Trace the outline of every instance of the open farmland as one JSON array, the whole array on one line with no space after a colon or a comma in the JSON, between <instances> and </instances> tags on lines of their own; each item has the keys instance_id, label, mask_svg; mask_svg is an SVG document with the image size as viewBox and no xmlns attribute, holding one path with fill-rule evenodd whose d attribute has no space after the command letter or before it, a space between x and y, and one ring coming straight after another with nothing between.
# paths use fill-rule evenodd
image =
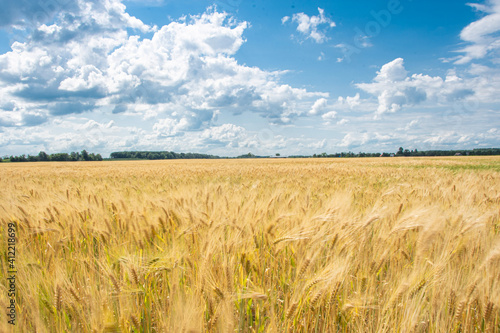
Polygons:
<instances>
[{"instance_id":1,"label":"open farmland","mask_svg":"<svg viewBox=\"0 0 500 333\"><path fill-rule=\"evenodd\" d=\"M15 330L26 332L264 332L394 332L499 332L500 325L500 157L456 157L448 158L200 160L0 164L0 231L1 269L3 276L0 282L1 332L12 330L5 317L8 304L7 229L10 222L16 222L17 314Z\"/></svg>"}]
</instances>

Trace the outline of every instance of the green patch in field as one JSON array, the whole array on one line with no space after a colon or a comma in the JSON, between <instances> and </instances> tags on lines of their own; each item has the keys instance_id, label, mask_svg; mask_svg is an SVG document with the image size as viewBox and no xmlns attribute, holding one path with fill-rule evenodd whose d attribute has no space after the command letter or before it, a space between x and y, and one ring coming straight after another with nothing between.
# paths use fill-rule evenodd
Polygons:
<instances>
[{"instance_id":1,"label":"green patch in field","mask_svg":"<svg viewBox=\"0 0 500 333\"><path fill-rule=\"evenodd\" d=\"M496 171L500 171L500 163L491 163L487 164L471 164L455 165L441 166L441 169L442 168L454 171L467 170L481 170Z\"/></svg>"}]
</instances>

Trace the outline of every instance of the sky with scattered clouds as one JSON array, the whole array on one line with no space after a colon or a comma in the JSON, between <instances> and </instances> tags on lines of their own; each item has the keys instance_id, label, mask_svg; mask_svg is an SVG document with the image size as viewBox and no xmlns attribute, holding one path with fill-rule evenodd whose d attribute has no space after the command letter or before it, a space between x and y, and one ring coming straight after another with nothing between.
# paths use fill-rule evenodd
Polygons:
<instances>
[{"instance_id":1,"label":"sky with scattered clouds","mask_svg":"<svg viewBox=\"0 0 500 333\"><path fill-rule=\"evenodd\" d=\"M290 155L348 151L395 152L400 146L418 150L500 147L500 0L486 0L475 3L454 0L432 1L392 0L329 1L193 0L35 0L9 1L1 2L0 19L0 156L87 150L107 156L114 151L139 150L162 150L235 156L251 152L258 155Z\"/></svg>"}]
</instances>

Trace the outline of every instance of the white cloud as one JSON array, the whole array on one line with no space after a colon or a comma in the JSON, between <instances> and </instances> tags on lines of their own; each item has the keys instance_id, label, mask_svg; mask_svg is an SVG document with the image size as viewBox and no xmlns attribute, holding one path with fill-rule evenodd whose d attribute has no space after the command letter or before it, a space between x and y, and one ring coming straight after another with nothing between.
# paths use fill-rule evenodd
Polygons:
<instances>
[{"instance_id":1,"label":"white cloud","mask_svg":"<svg viewBox=\"0 0 500 333\"><path fill-rule=\"evenodd\" d=\"M455 63L458 64L464 64L476 59L484 58L490 54L497 55L497 53L500 48L500 38L498 34L500 31L500 0L488 0L486 4L468 4L472 7L479 11L487 13L484 17L470 24L463 29L460 34L461 39L469 45L457 51L461 53L465 53L465 55L459 56Z\"/></svg>"},{"instance_id":2,"label":"white cloud","mask_svg":"<svg viewBox=\"0 0 500 333\"><path fill-rule=\"evenodd\" d=\"M326 109L328 104L328 100L325 98L321 98L317 100L316 100L311 109L309 112L310 115L316 115L320 114Z\"/></svg>"},{"instance_id":3,"label":"white cloud","mask_svg":"<svg viewBox=\"0 0 500 333\"><path fill-rule=\"evenodd\" d=\"M103 86L106 84L104 75L100 70L93 65L85 65L75 70L75 76L66 78L61 81L59 85L59 90L75 91L79 91L91 89L97 87Z\"/></svg>"},{"instance_id":4,"label":"white cloud","mask_svg":"<svg viewBox=\"0 0 500 333\"><path fill-rule=\"evenodd\" d=\"M236 21L227 14L208 9L205 13L178 20L159 28L150 27L125 13L120 1L110 0L104 3L76 1L72 20L60 15L51 25L40 25L31 31L33 37L27 41L14 43L11 51L0 56L0 146L4 152L16 153L16 149L26 152L25 147L49 152L88 149L106 153L127 149L142 150L168 149L180 151L207 151L227 155L228 151L218 151L218 147L266 152L285 147L291 142L278 134L268 141L262 141L259 135L233 124L217 125L219 114L253 113L266 119L271 123L291 123L299 116L306 115L318 99L326 101L328 94L308 91L280 83L280 78L286 71L271 72L239 64L233 56L245 42L243 34L249 23ZM151 33L151 39L129 34L130 29L140 34L147 30ZM37 126L36 131L26 131L27 126ZM82 29L83 25L91 27L88 31Z\"/></svg>"},{"instance_id":5,"label":"white cloud","mask_svg":"<svg viewBox=\"0 0 500 333\"><path fill-rule=\"evenodd\" d=\"M189 121L187 118L175 119L167 118L165 119L161 119L153 126L153 130L157 133L157 135L161 137L165 137L174 136L179 134L186 130L190 127Z\"/></svg>"},{"instance_id":6,"label":"white cloud","mask_svg":"<svg viewBox=\"0 0 500 333\"><path fill-rule=\"evenodd\" d=\"M215 125L217 114L252 112L274 123L289 123L302 114L306 114L318 97L329 97L324 93L311 92L279 83L280 77L284 72L271 72L239 64L233 56L245 42L243 34L249 23L238 22L228 15L209 8L205 13L174 21L160 28L151 27L126 13L123 4L117 0L102 1L75 1L71 15L61 15L49 26L42 24L33 29L31 40L13 43L11 52L0 55L0 127L14 126L30 126L70 115L86 116L103 114L128 117L129 121L144 122L155 141L180 136L187 131L199 131ZM151 39L128 34L127 29L135 29L136 33L153 32Z\"/></svg>"},{"instance_id":7,"label":"white cloud","mask_svg":"<svg viewBox=\"0 0 500 333\"><path fill-rule=\"evenodd\" d=\"M107 129L111 128L114 124L114 120L113 122L112 120L107 123L100 123L96 121L91 119L92 120L89 120L84 124L76 126L76 129L79 130L83 130L85 131L97 129Z\"/></svg>"},{"instance_id":8,"label":"white cloud","mask_svg":"<svg viewBox=\"0 0 500 333\"><path fill-rule=\"evenodd\" d=\"M418 119L414 119L408 123L403 127L396 129L399 131L408 131L416 126L419 122L419 120Z\"/></svg>"},{"instance_id":9,"label":"white cloud","mask_svg":"<svg viewBox=\"0 0 500 333\"><path fill-rule=\"evenodd\" d=\"M486 142L494 140L498 140L498 134L488 132L484 133L467 133L452 131L443 130L439 132L432 135L422 142L430 144L430 148L451 146L452 147L458 144L462 146L471 146L475 147L480 146L480 147L489 146Z\"/></svg>"},{"instance_id":10,"label":"white cloud","mask_svg":"<svg viewBox=\"0 0 500 333\"><path fill-rule=\"evenodd\" d=\"M370 134L368 133L355 133L351 132L351 133L346 134L338 146L342 147L349 148L355 147L367 144L370 140Z\"/></svg>"},{"instance_id":11,"label":"white cloud","mask_svg":"<svg viewBox=\"0 0 500 333\"><path fill-rule=\"evenodd\" d=\"M427 149L480 144L497 145L499 138L497 105L500 101L500 69L484 63L456 69L442 76L431 76L424 73L408 73L401 57L384 64L369 82L353 84L360 92L332 99L328 93L314 92L282 83L281 78L286 71L272 72L238 63L235 56L245 42L244 34L250 23L237 21L227 14L210 9L203 14L185 17L161 27L152 27L129 15L119 0L68 1L64 10L54 11L51 19L27 21L33 8L13 10L17 16L11 19L24 28L29 37L12 45L12 51L0 55L0 148L4 154L68 151L84 149L104 153L121 150L165 150L202 152L232 156L251 152L260 155L275 154L308 154L313 148L329 151L346 148L394 151L401 145ZM297 25L301 36L320 43L327 40L327 31L335 25L320 8L318 16L296 15L283 19L283 23L291 22ZM496 36L477 28L474 40ZM489 15L495 10L489 2L487 7L476 7ZM374 116L386 115L382 121L372 121ZM258 128L273 128L269 135ZM336 126L335 131L320 124ZM13 11L10 3L6 8Z\"/></svg>"},{"instance_id":12,"label":"white cloud","mask_svg":"<svg viewBox=\"0 0 500 333\"><path fill-rule=\"evenodd\" d=\"M404 67L404 61L402 58L398 58L382 66L380 70L374 80L378 82L390 82L401 81L406 78L408 73Z\"/></svg>"},{"instance_id":13,"label":"white cloud","mask_svg":"<svg viewBox=\"0 0 500 333\"><path fill-rule=\"evenodd\" d=\"M322 149L326 147L327 145L327 141L326 139L322 139L322 140L308 144L306 146L307 148L314 149Z\"/></svg>"},{"instance_id":14,"label":"white cloud","mask_svg":"<svg viewBox=\"0 0 500 333\"><path fill-rule=\"evenodd\" d=\"M335 111L331 111L322 115L322 119L325 121L326 125L332 124L331 123L337 116L337 112Z\"/></svg>"},{"instance_id":15,"label":"white cloud","mask_svg":"<svg viewBox=\"0 0 500 333\"><path fill-rule=\"evenodd\" d=\"M486 97L485 95L495 99L493 91L498 92L498 88L495 88L495 82L499 82L492 73L492 71L485 76L479 76L465 79L456 75L454 72L450 72L444 79L438 76L433 77L425 74L414 74L410 76L404 67L404 63L402 58L398 58L382 66L372 83L362 83L356 84L357 87L370 94L376 97L378 101L378 106L375 114L376 118L385 113L393 113L398 111L405 107L412 107L418 105L422 105L431 103L436 106L441 106L456 107L457 103L461 103L465 105L467 101L476 100L481 96Z\"/></svg>"},{"instance_id":16,"label":"white cloud","mask_svg":"<svg viewBox=\"0 0 500 333\"><path fill-rule=\"evenodd\" d=\"M354 97L348 96L344 98L343 96L339 96L337 102L337 107L347 106L351 111L361 104L361 100L360 95L358 92Z\"/></svg>"},{"instance_id":17,"label":"white cloud","mask_svg":"<svg viewBox=\"0 0 500 333\"><path fill-rule=\"evenodd\" d=\"M308 39L312 39L317 43L322 43L328 40L328 38L326 35L326 29L331 28L336 26L336 23L329 18L324 15L324 9L318 7L319 16L309 16L303 12L299 13L293 14L292 18L292 22L297 23L297 31ZM282 24L286 23L290 18L286 16L282 18ZM320 26L325 26L328 28L321 30L319 29Z\"/></svg>"},{"instance_id":18,"label":"white cloud","mask_svg":"<svg viewBox=\"0 0 500 333\"><path fill-rule=\"evenodd\" d=\"M229 145L238 146L238 143L247 139L247 132L243 127L232 124L224 124L220 126L215 126L205 130L201 134L201 138L204 138L204 143L208 145L215 144Z\"/></svg>"}]
</instances>

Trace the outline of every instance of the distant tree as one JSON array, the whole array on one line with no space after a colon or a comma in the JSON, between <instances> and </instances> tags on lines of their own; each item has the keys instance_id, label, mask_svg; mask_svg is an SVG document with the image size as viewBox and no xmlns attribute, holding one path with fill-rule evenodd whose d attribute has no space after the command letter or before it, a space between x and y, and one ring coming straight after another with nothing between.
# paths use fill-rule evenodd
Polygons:
<instances>
[{"instance_id":1,"label":"distant tree","mask_svg":"<svg viewBox=\"0 0 500 333\"><path fill-rule=\"evenodd\" d=\"M38 155L38 160L41 161L48 161L49 159L49 155L43 151L40 151Z\"/></svg>"},{"instance_id":2,"label":"distant tree","mask_svg":"<svg viewBox=\"0 0 500 333\"><path fill-rule=\"evenodd\" d=\"M255 155L250 152L247 154L241 155L236 158L252 158L256 157Z\"/></svg>"},{"instance_id":3,"label":"distant tree","mask_svg":"<svg viewBox=\"0 0 500 333\"><path fill-rule=\"evenodd\" d=\"M276 157L280 157L280 153L276 153L276 155L275 153Z\"/></svg>"},{"instance_id":4,"label":"distant tree","mask_svg":"<svg viewBox=\"0 0 500 333\"><path fill-rule=\"evenodd\" d=\"M69 159L69 154L65 153L57 153L55 154L51 154L50 156L50 160L55 161L68 161Z\"/></svg>"},{"instance_id":5,"label":"distant tree","mask_svg":"<svg viewBox=\"0 0 500 333\"><path fill-rule=\"evenodd\" d=\"M399 149L397 153L395 154L399 156L403 155L404 151L404 148L403 147L399 147Z\"/></svg>"},{"instance_id":6,"label":"distant tree","mask_svg":"<svg viewBox=\"0 0 500 333\"><path fill-rule=\"evenodd\" d=\"M86 150L82 150L81 155L82 159L85 161L89 161L90 159L88 152Z\"/></svg>"}]
</instances>

